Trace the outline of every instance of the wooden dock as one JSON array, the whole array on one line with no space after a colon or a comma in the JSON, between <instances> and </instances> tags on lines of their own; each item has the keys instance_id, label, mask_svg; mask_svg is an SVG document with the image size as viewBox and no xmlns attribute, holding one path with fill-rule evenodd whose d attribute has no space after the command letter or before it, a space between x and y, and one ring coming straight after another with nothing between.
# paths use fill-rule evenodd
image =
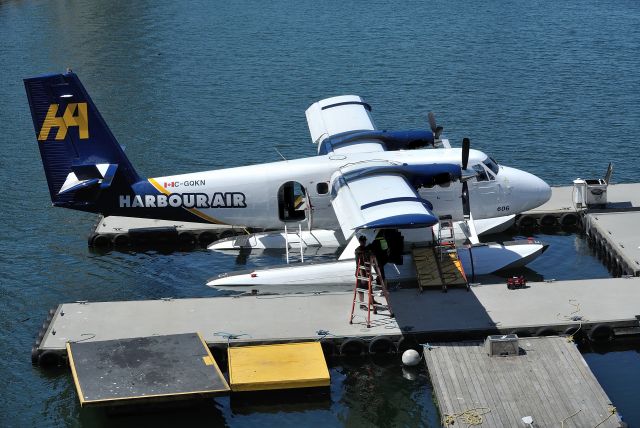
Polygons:
<instances>
[{"instance_id":1,"label":"wooden dock","mask_svg":"<svg viewBox=\"0 0 640 428\"><path fill-rule=\"evenodd\" d=\"M470 410L469 415L482 418L481 427L526 427L521 418L528 416L533 418L533 427L620 427L619 420L608 398L574 344L561 337L520 338L520 355L504 357L489 357L482 342L445 343L437 344L424 352L425 359L437 400L444 426L466 426L463 420L454 416ZM455 419L455 425L450 424Z\"/></svg>"}]
</instances>

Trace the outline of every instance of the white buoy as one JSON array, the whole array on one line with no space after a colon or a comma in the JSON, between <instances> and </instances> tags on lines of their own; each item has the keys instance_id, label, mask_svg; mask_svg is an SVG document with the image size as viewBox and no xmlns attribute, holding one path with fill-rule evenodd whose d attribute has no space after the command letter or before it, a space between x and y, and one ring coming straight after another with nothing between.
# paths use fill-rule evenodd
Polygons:
<instances>
[{"instance_id":1,"label":"white buoy","mask_svg":"<svg viewBox=\"0 0 640 428\"><path fill-rule=\"evenodd\" d=\"M414 366L420 363L421 358L419 354L416 350L412 349L407 349L402 355L402 363L407 366Z\"/></svg>"}]
</instances>

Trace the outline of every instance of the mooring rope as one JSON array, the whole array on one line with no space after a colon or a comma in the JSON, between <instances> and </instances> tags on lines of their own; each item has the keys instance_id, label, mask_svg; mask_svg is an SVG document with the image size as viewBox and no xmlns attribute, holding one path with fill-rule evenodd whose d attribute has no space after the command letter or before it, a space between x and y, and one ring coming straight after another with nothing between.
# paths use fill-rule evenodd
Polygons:
<instances>
[{"instance_id":1,"label":"mooring rope","mask_svg":"<svg viewBox=\"0 0 640 428\"><path fill-rule=\"evenodd\" d=\"M482 416L491 412L491 409L487 407L475 407L477 408L468 409L464 411L450 415L448 414L443 415L442 421L442 425L446 427L450 426L455 424L456 420L460 419L460 422L467 424L467 427L481 425L483 422L483 418Z\"/></svg>"}]
</instances>

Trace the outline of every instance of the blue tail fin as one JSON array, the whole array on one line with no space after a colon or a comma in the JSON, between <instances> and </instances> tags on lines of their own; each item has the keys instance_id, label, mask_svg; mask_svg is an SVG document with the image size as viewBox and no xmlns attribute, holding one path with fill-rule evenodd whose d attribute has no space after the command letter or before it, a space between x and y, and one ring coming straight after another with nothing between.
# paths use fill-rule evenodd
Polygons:
<instances>
[{"instance_id":1,"label":"blue tail fin","mask_svg":"<svg viewBox=\"0 0 640 428\"><path fill-rule=\"evenodd\" d=\"M105 197L124 192L128 193L134 183L138 182L140 178L126 156L75 73L69 72L63 74L55 74L25 79L24 81L36 134L53 205L93 212L101 212Z\"/></svg>"}]
</instances>

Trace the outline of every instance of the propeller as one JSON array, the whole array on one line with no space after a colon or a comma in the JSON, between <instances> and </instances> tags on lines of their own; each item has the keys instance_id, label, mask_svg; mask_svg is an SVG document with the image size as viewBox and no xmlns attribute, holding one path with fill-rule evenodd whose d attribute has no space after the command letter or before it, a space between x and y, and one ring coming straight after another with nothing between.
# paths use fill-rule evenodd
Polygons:
<instances>
[{"instance_id":1,"label":"propeller","mask_svg":"<svg viewBox=\"0 0 640 428\"><path fill-rule=\"evenodd\" d=\"M470 216L470 206L468 186L467 182L469 178L462 177L462 196L463 214L465 219L468 219ZM463 172L467 169L469 157L470 145L470 140L465 137L462 144L462 168Z\"/></svg>"},{"instance_id":2,"label":"propeller","mask_svg":"<svg viewBox=\"0 0 640 428\"><path fill-rule=\"evenodd\" d=\"M475 176L475 172L470 175L467 171L466 173L469 159L470 145L470 140L464 137L462 147L462 174L461 178L462 186L462 195L461 195L463 211L464 223L467 227L467 236L471 244L478 244L479 240L477 234L473 217L471 213L468 181Z\"/></svg>"},{"instance_id":3,"label":"propeller","mask_svg":"<svg viewBox=\"0 0 640 428\"><path fill-rule=\"evenodd\" d=\"M434 116L433 112L429 112L428 115L428 119L431 130L434 135L434 140L439 140L441 134L443 130L443 126L437 126L435 115Z\"/></svg>"}]
</instances>

